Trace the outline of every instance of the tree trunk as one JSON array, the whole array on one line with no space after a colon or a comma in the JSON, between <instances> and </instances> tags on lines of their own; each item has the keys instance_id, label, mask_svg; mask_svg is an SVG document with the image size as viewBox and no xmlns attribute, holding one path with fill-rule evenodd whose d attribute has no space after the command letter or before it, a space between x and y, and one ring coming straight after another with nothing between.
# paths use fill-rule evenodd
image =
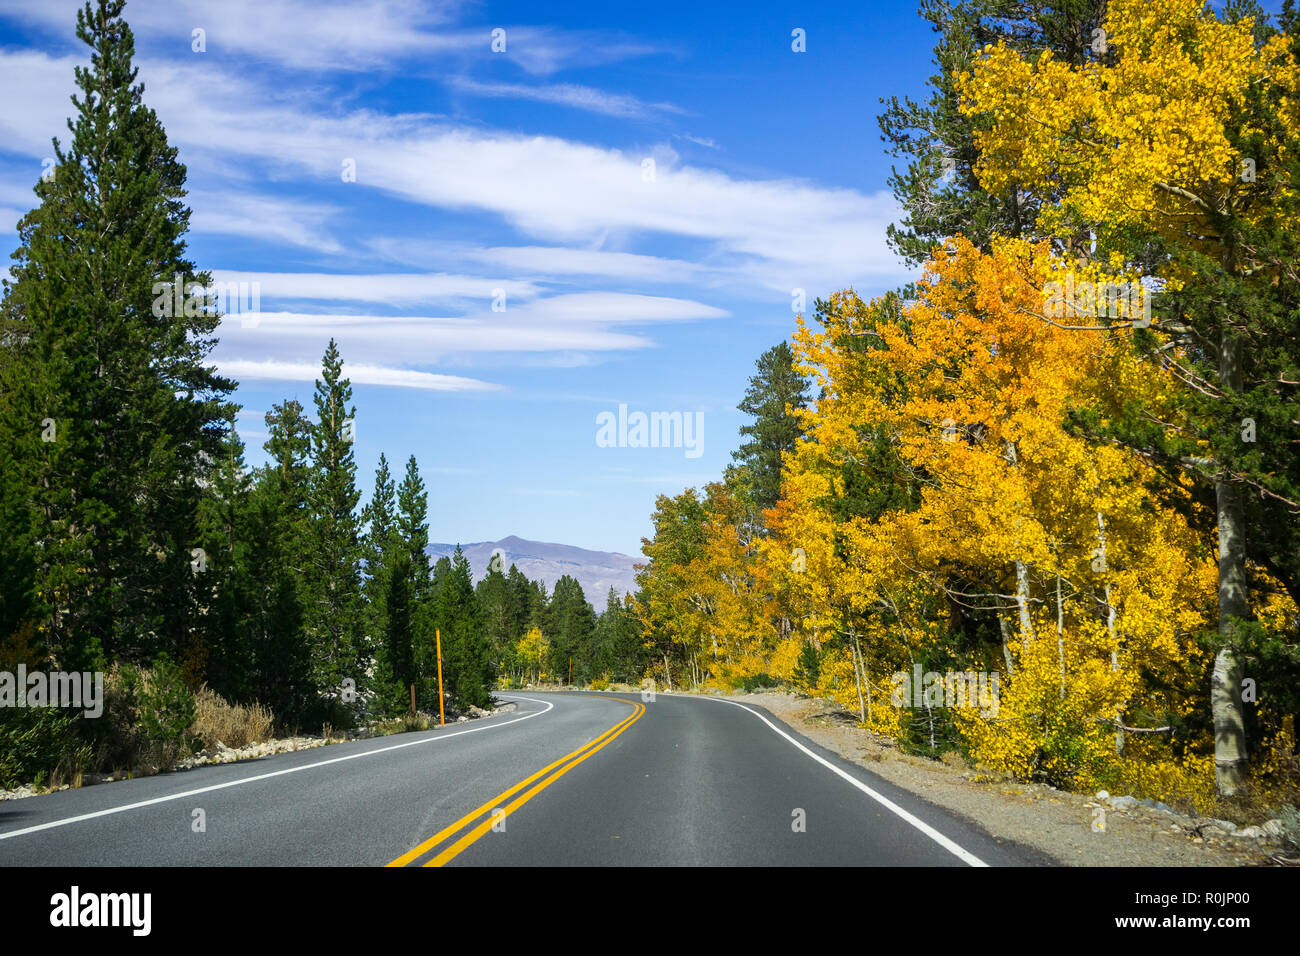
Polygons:
<instances>
[{"instance_id":1,"label":"tree trunk","mask_svg":"<svg viewBox=\"0 0 1300 956\"><path fill-rule=\"evenodd\" d=\"M1029 609L1029 578L1027 564L1020 558L1016 558L1016 596L1021 634L1021 639L1027 641L1032 637L1032 622ZM1013 468L1018 468L1018 453L1014 442L1007 441L1005 445L1008 459ZM1017 530L1019 535L1019 524L1021 519L1017 517ZM1018 539L1017 546L1021 544Z\"/></svg>"},{"instance_id":2,"label":"tree trunk","mask_svg":"<svg viewBox=\"0 0 1300 956\"><path fill-rule=\"evenodd\" d=\"M999 622L1002 639L1002 649L1008 678L1014 677L1014 669L1013 660L1009 646L1008 629L1008 624L1005 618L999 614Z\"/></svg>"},{"instance_id":3,"label":"tree trunk","mask_svg":"<svg viewBox=\"0 0 1300 956\"><path fill-rule=\"evenodd\" d=\"M1219 541L1218 582L1220 648L1216 657L1211 686L1211 701L1215 740L1216 787L1220 796L1231 796L1241 793L1245 786L1247 762L1243 710L1240 695L1241 681L1240 666L1229 644L1234 632L1234 619L1245 620L1249 615L1249 600L1245 564L1245 526L1239 487L1233 484L1222 465L1216 481L1217 520ZM1239 391L1241 384L1241 340L1226 327L1222 334L1219 360L1221 385L1227 394Z\"/></svg>"},{"instance_id":4,"label":"tree trunk","mask_svg":"<svg viewBox=\"0 0 1300 956\"><path fill-rule=\"evenodd\" d=\"M853 659L856 682L860 705L860 716L863 723L867 722L867 714L866 705L863 693L863 681L865 677L865 665L861 663L861 654L856 632L853 632Z\"/></svg>"},{"instance_id":5,"label":"tree trunk","mask_svg":"<svg viewBox=\"0 0 1300 956\"><path fill-rule=\"evenodd\" d=\"M1057 635L1059 674L1060 679L1059 692L1060 699L1064 700L1066 688L1066 670L1063 639L1063 608L1061 590L1061 577L1059 563L1056 575L1056 598L1058 631Z\"/></svg>"},{"instance_id":6,"label":"tree trunk","mask_svg":"<svg viewBox=\"0 0 1300 956\"><path fill-rule=\"evenodd\" d=\"M1118 646L1116 642L1115 631L1116 613L1111 603L1111 587L1108 578L1104 585L1104 595L1108 635L1112 643L1111 658L1111 673L1118 671ZM1100 550L1099 556L1103 573L1108 572L1104 515L1098 511L1097 516L1099 532ZM1117 708L1115 714L1115 753L1122 756L1125 741L1122 720L1122 708Z\"/></svg>"},{"instance_id":7,"label":"tree trunk","mask_svg":"<svg viewBox=\"0 0 1300 956\"><path fill-rule=\"evenodd\" d=\"M1027 640L1032 636L1032 623L1029 608L1029 590L1028 569L1026 564L1023 560L1017 559L1016 564L1017 586L1016 595L1022 639Z\"/></svg>"}]
</instances>

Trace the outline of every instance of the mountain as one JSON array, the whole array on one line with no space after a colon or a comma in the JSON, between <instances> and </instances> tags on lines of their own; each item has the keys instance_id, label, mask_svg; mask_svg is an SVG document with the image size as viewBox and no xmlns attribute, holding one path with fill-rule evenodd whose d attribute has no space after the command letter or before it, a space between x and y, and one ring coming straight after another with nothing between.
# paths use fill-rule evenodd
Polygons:
<instances>
[{"instance_id":1,"label":"mountain","mask_svg":"<svg viewBox=\"0 0 1300 956\"><path fill-rule=\"evenodd\" d=\"M545 581L549 594L560 577L567 574L579 582L586 598L598 614L605 609L607 592L612 585L619 596L636 590L634 564L645 560L618 553L589 550L569 545L530 541L512 535L495 542L480 542L460 545L469 562L475 584L486 576L488 564L497 548L503 553L503 572L513 564L530 579ZM433 561L454 554L456 544L430 544L427 549Z\"/></svg>"}]
</instances>

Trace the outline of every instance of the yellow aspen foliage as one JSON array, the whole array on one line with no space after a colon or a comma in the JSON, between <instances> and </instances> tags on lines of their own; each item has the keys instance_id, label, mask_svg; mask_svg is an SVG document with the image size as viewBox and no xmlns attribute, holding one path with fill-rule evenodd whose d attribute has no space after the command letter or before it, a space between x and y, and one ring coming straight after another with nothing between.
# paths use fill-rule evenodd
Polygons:
<instances>
[{"instance_id":1,"label":"yellow aspen foliage","mask_svg":"<svg viewBox=\"0 0 1300 956\"><path fill-rule=\"evenodd\" d=\"M656 538L643 542L643 551L650 560L639 575L640 592L632 607L646 632L662 636L685 655L692 684L730 687L736 678L767 672L769 659L776 650L778 636L770 613L769 584L765 567L757 561L754 543L742 539L743 514L741 506L722 482L708 485L702 498L693 488L672 499L661 495L655 517Z\"/></svg>"},{"instance_id":2,"label":"yellow aspen foliage","mask_svg":"<svg viewBox=\"0 0 1300 956\"><path fill-rule=\"evenodd\" d=\"M540 628L534 626L529 628L519 640L516 651L520 663L524 666L526 674L532 679L543 679L546 675L544 671L544 666L549 656L550 645Z\"/></svg>"},{"instance_id":3,"label":"yellow aspen foliage","mask_svg":"<svg viewBox=\"0 0 1300 956\"><path fill-rule=\"evenodd\" d=\"M1266 179L1262 173L1265 156L1280 160L1295 151L1300 130L1300 67L1289 39L1280 34L1257 46L1251 17L1235 23L1220 20L1198 0L1114 0L1102 26L1111 55L1077 67L1055 60L1049 51L1030 59L1003 44L986 47L972 70L958 79L962 113L985 119L975 138L980 157L974 170L986 189L1005 196L1020 188L1045 200L1041 223L1051 234L1066 236L1084 224L1103 232L1136 226L1153 228L1221 259L1227 252L1206 222L1227 210L1256 225L1295 198L1295 188L1283 162L1274 162ZM1252 128L1248 103L1266 86L1276 93L1277 108L1266 128ZM1256 143L1260 155L1244 156L1231 144L1233 138ZM1279 224L1292 231L1300 227L1292 218ZM1170 276L1183 282L1192 276Z\"/></svg>"},{"instance_id":4,"label":"yellow aspen foliage","mask_svg":"<svg viewBox=\"0 0 1300 956\"><path fill-rule=\"evenodd\" d=\"M996 670L999 680L996 707L953 707L947 717L973 759L994 769L1082 788L1117 778L1125 757L1116 753L1116 721L1184 714L1199 701L1197 684L1207 665L1192 636L1213 624L1215 567L1204 543L1175 511L1155 506L1143 488L1146 464L1123 448L1095 446L1066 427L1071 413L1083 407L1103 414L1137 398L1159 411L1168 382L1138 361L1123 339L1104 332L1072 332L1043 321L1044 289L1054 278L1055 261L1046 247L1004 240L987 256L959 238L936 251L912 303L864 302L849 291L832 297L819 333L800 320L794 343L800 367L821 386L822 396L805 415L806 437L787 462L780 534L767 545L767 561L776 572L798 547L807 569L783 575L809 611L800 628L841 637L823 664L820 689L857 710L860 684L872 686L872 727L906 723L915 701L891 704L891 682L923 661L927 672L950 660L957 671ZM835 513L848 476L874 460L878 480L882 458L892 463L888 479L909 490L891 498L878 483L868 491L882 502L863 513ZM981 617L1001 624L1001 642L985 628L982 644L954 655L953 644L969 640L968 619ZM1157 733L1165 758L1209 741L1177 741ZM850 629L858 638L864 677L857 679L844 636Z\"/></svg>"}]
</instances>

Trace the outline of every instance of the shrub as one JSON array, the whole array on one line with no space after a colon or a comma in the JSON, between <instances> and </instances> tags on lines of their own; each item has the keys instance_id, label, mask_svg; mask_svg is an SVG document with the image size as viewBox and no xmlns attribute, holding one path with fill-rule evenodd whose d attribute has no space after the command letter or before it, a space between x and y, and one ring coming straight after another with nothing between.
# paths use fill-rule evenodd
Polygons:
<instances>
[{"instance_id":1,"label":"shrub","mask_svg":"<svg viewBox=\"0 0 1300 956\"><path fill-rule=\"evenodd\" d=\"M793 672L793 680L795 684L809 691L816 688L820 677L821 663L821 655L817 647L809 640L805 639Z\"/></svg>"},{"instance_id":2,"label":"shrub","mask_svg":"<svg viewBox=\"0 0 1300 956\"><path fill-rule=\"evenodd\" d=\"M1283 827L1283 840L1288 847L1295 850L1300 850L1300 809L1294 806L1284 806L1280 811L1278 817Z\"/></svg>"},{"instance_id":3,"label":"shrub","mask_svg":"<svg viewBox=\"0 0 1300 956\"><path fill-rule=\"evenodd\" d=\"M83 718L80 712L70 712L52 708L34 708L6 708L0 711L0 787L11 788L31 783L41 786L56 778L73 780L92 765L92 748L83 741L77 724Z\"/></svg>"},{"instance_id":4,"label":"shrub","mask_svg":"<svg viewBox=\"0 0 1300 956\"><path fill-rule=\"evenodd\" d=\"M211 749L216 747L219 742L231 748L237 748L270 739L275 720L271 710L257 703L246 705L235 705L228 702L205 685L195 695L195 718L187 732L189 736L198 740L204 748Z\"/></svg>"},{"instance_id":5,"label":"shrub","mask_svg":"<svg viewBox=\"0 0 1300 956\"><path fill-rule=\"evenodd\" d=\"M88 725L89 738L94 749L94 765L101 770L128 768L138 771L170 770L183 754L193 751L196 741L187 733L198 712L194 695L185 685L181 669L164 655L160 655L152 668L138 668L133 665L116 666L106 675L104 715Z\"/></svg>"},{"instance_id":6,"label":"shrub","mask_svg":"<svg viewBox=\"0 0 1300 956\"><path fill-rule=\"evenodd\" d=\"M765 672L759 674L735 676L732 681L733 688L750 694L760 689L778 686L778 681Z\"/></svg>"},{"instance_id":7,"label":"shrub","mask_svg":"<svg viewBox=\"0 0 1300 956\"><path fill-rule=\"evenodd\" d=\"M372 729L379 735L387 735L399 733L430 730L433 725L433 720L429 715L418 713L414 715L407 713L406 715L376 722L372 725Z\"/></svg>"},{"instance_id":8,"label":"shrub","mask_svg":"<svg viewBox=\"0 0 1300 956\"><path fill-rule=\"evenodd\" d=\"M155 660L152 670L139 671L139 680L137 721L146 752L145 756L160 769L170 769L182 754L193 750L193 739L186 733L195 720L197 709L194 695L185 684L182 669L163 653Z\"/></svg>"}]
</instances>

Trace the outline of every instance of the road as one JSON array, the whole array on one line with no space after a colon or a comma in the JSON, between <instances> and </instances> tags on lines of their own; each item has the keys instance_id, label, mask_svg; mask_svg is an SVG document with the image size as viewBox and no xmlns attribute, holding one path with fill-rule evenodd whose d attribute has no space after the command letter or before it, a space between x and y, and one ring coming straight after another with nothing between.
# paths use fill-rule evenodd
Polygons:
<instances>
[{"instance_id":1,"label":"road","mask_svg":"<svg viewBox=\"0 0 1300 956\"><path fill-rule=\"evenodd\" d=\"M637 694L502 692L497 695L516 704L515 711L422 733L397 735L0 803L0 866L448 865L491 866L570 865L680 866L695 865L964 866L1043 865L1045 857L1007 843L815 745L762 709L715 698L661 694L643 704Z\"/></svg>"}]
</instances>

